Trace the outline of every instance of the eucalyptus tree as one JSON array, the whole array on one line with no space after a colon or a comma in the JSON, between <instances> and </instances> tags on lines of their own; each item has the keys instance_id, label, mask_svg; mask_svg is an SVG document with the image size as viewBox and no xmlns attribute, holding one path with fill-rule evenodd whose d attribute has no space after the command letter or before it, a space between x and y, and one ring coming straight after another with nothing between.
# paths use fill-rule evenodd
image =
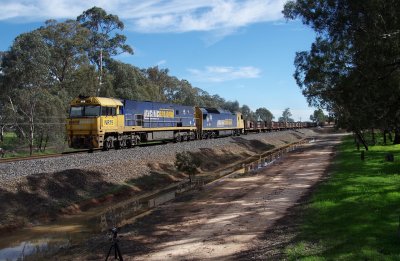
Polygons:
<instances>
[{"instance_id":1,"label":"eucalyptus tree","mask_svg":"<svg viewBox=\"0 0 400 261\"><path fill-rule=\"evenodd\" d=\"M3 142L4 140L4 134L5 128L9 125L9 121L10 121L8 114L9 115L6 110L5 103L0 98L0 141Z\"/></svg>"},{"instance_id":2,"label":"eucalyptus tree","mask_svg":"<svg viewBox=\"0 0 400 261\"><path fill-rule=\"evenodd\" d=\"M124 24L117 15L109 14L101 8L97 7L92 7L77 17L77 20L83 27L88 29L90 33L88 37L89 43L86 47L86 51L89 59L97 68L100 74L100 82L101 84L102 70L102 63L107 64L111 57L123 53L133 54L133 50L126 42L127 39L125 35L119 34L118 31L124 30Z\"/></svg>"},{"instance_id":3,"label":"eucalyptus tree","mask_svg":"<svg viewBox=\"0 0 400 261\"><path fill-rule=\"evenodd\" d=\"M286 18L291 19L301 18L304 24L311 26L318 36L309 51L297 53L295 61L296 68L295 77L304 94L311 105L319 105L333 112L341 124L359 134L363 129L379 127L387 128L388 126L396 129L398 141L400 141L400 110L398 103L400 92L399 84L400 64L400 2L395 0L357 1L344 0L316 1L297 0L287 2L283 12Z\"/></svg>"},{"instance_id":4,"label":"eucalyptus tree","mask_svg":"<svg viewBox=\"0 0 400 261\"><path fill-rule=\"evenodd\" d=\"M120 62L121 61L111 60L107 65L107 69L111 77L112 85L115 91L115 95L120 98L139 100L165 100L160 98L160 87L156 85L158 83L153 82L149 79L144 71L132 65Z\"/></svg>"},{"instance_id":5,"label":"eucalyptus tree","mask_svg":"<svg viewBox=\"0 0 400 261\"><path fill-rule=\"evenodd\" d=\"M19 131L19 135L25 139L29 143L30 152L32 155L36 131L37 122L36 120L38 105L41 101L41 90L49 87L53 84L54 80L49 69L50 59L51 55L48 47L39 32L35 31L19 35L14 41L9 51L3 56L2 63L2 67L4 84L1 85L6 104L10 112L13 126Z\"/></svg>"},{"instance_id":6,"label":"eucalyptus tree","mask_svg":"<svg viewBox=\"0 0 400 261\"><path fill-rule=\"evenodd\" d=\"M227 101L223 104L222 108L230 111L234 113L235 112L241 111L240 110L240 106L239 102L235 100L236 101Z\"/></svg>"},{"instance_id":7,"label":"eucalyptus tree","mask_svg":"<svg viewBox=\"0 0 400 261\"><path fill-rule=\"evenodd\" d=\"M161 101L169 102L173 102L174 96L178 91L179 80L175 77L169 75L169 69L165 68L159 68L158 66L154 66L143 70L143 72L146 76L148 80L158 87L159 95L158 93L157 98Z\"/></svg>"},{"instance_id":8,"label":"eucalyptus tree","mask_svg":"<svg viewBox=\"0 0 400 261\"><path fill-rule=\"evenodd\" d=\"M39 32L33 31L34 32L25 33L18 36L14 41L9 51L4 54L2 61L2 68L4 84L2 85L6 92L14 88L31 88L39 86L43 87L52 85L54 80L49 69L50 59L51 58L50 51Z\"/></svg>"},{"instance_id":9,"label":"eucalyptus tree","mask_svg":"<svg viewBox=\"0 0 400 261\"><path fill-rule=\"evenodd\" d=\"M253 121L257 120L255 114L250 108L250 107L246 105L242 105L240 109L240 111L242 114L244 119L246 120Z\"/></svg>"},{"instance_id":10,"label":"eucalyptus tree","mask_svg":"<svg viewBox=\"0 0 400 261\"><path fill-rule=\"evenodd\" d=\"M178 85L178 90L175 94L174 98L174 102L178 104L196 106L197 100L197 93L196 89L192 87L192 86L188 81L183 79L184 80L179 80Z\"/></svg>"},{"instance_id":11,"label":"eucalyptus tree","mask_svg":"<svg viewBox=\"0 0 400 261\"><path fill-rule=\"evenodd\" d=\"M318 125L322 125L327 119L327 117L324 113L322 109L318 109L314 111L312 115L310 115L310 120L318 124Z\"/></svg>"},{"instance_id":12,"label":"eucalyptus tree","mask_svg":"<svg viewBox=\"0 0 400 261\"><path fill-rule=\"evenodd\" d=\"M88 59L84 50L89 46L88 38L90 33L89 30L83 27L77 22L73 20L69 20L59 23L55 20L49 20L45 22L45 26L40 27L37 31L42 35L44 41L47 45L50 53L49 68L52 77L55 78L62 88L67 87L77 69L81 66L88 63Z\"/></svg>"},{"instance_id":13,"label":"eucalyptus tree","mask_svg":"<svg viewBox=\"0 0 400 261\"><path fill-rule=\"evenodd\" d=\"M279 116L279 121L286 122L294 122L294 120L290 117L292 117L292 113L290 112L290 108L284 108L286 109L282 112L282 116L280 118Z\"/></svg>"},{"instance_id":14,"label":"eucalyptus tree","mask_svg":"<svg viewBox=\"0 0 400 261\"><path fill-rule=\"evenodd\" d=\"M258 108L255 112L257 118L259 118L264 121L271 122L274 118L273 114L267 109L264 107L260 107L262 108Z\"/></svg>"},{"instance_id":15,"label":"eucalyptus tree","mask_svg":"<svg viewBox=\"0 0 400 261\"><path fill-rule=\"evenodd\" d=\"M68 94L69 98L66 98L66 102L68 102L73 98L77 97L80 95L94 96L98 95L98 74L95 68L91 65L84 64L76 68L72 73L71 78L68 82Z\"/></svg>"}]
</instances>

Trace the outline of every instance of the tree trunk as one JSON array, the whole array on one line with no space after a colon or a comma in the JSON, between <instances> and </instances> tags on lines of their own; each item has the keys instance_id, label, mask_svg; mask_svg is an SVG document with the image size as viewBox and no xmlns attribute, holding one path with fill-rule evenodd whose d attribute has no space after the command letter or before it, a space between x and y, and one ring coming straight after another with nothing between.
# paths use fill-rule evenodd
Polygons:
<instances>
[{"instance_id":1,"label":"tree trunk","mask_svg":"<svg viewBox=\"0 0 400 261\"><path fill-rule=\"evenodd\" d=\"M354 134L354 142L356 146L358 152L360 149L360 144L358 136L355 131Z\"/></svg>"},{"instance_id":2,"label":"tree trunk","mask_svg":"<svg viewBox=\"0 0 400 261\"><path fill-rule=\"evenodd\" d=\"M372 144L375 145L376 143L376 139L375 135L374 128L371 129L372 139Z\"/></svg>"},{"instance_id":3,"label":"tree trunk","mask_svg":"<svg viewBox=\"0 0 400 261\"><path fill-rule=\"evenodd\" d=\"M37 151L40 152L42 151L42 146L43 138L43 134L41 134L40 137L39 141L37 145Z\"/></svg>"},{"instance_id":4,"label":"tree trunk","mask_svg":"<svg viewBox=\"0 0 400 261\"><path fill-rule=\"evenodd\" d=\"M43 153L46 149L49 137L48 133L46 136L45 143L43 147Z\"/></svg>"},{"instance_id":5,"label":"tree trunk","mask_svg":"<svg viewBox=\"0 0 400 261\"><path fill-rule=\"evenodd\" d=\"M386 138L387 130L385 130L387 129L383 130L383 133L384 145L387 145L387 139Z\"/></svg>"},{"instance_id":6,"label":"tree trunk","mask_svg":"<svg viewBox=\"0 0 400 261\"><path fill-rule=\"evenodd\" d=\"M30 154L32 157L33 152L34 142L34 126L33 115L30 119L30 127L29 140Z\"/></svg>"},{"instance_id":7,"label":"tree trunk","mask_svg":"<svg viewBox=\"0 0 400 261\"><path fill-rule=\"evenodd\" d=\"M33 153L34 142L33 137L33 132L31 131L29 139L30 157L31 156L33 155Z\"/></svg>"},{"instance_id":8,"label":"tree trunk","mask_svg":"<svg viewBox=\"0 0 400 261\"><path fill-rule=\"evenodd\" d=\"M356 131L356 135L357 135L359 141L363 144L366 151L368 151L368 146L363 137L360 131Z\"/></svg>"},{"instance_id":9,"label":"tree trunk","mask_svg":"<svg viewBox=\"0 0 400 261\"><path fill-rule=\"evenodd\" d=\"M396 128L395 131L395 136L393 142L393 144L400 144L400 129Z\"/></svg>"}]
</instances>

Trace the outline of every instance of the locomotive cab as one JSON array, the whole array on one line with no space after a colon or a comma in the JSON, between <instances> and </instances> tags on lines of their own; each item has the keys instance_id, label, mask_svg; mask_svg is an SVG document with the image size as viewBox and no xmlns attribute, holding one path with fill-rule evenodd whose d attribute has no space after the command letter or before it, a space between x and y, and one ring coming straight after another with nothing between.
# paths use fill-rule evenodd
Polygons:
<instances>
[{"instance_id":1,"label":"locomotive cab","mask_svg":"<svg viewBox=\"0 0 400 261\"><path fill-rule=\"evenodd\" d=\"M80 96L71 102L70 107L69 117L67 120L67 131L69 146L73 148L87 148L91 149L96 148L103 148L106 138L104 133L112 133L118 136L118 133L122 133L124 124L123 105L121 101L117 99L97 97L84 97Z\"/></svg>"}]
</instances>

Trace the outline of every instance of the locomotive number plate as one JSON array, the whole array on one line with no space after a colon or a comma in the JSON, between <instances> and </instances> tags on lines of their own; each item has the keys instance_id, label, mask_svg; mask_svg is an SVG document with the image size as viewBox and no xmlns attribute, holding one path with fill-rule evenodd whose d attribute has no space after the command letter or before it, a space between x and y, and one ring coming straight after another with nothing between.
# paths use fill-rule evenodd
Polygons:
<instances>
[{"instance_id":1,"label":"locomotive number plate","mask_svg":"<svg viewBox=\"0 0 400 261\"><path fill-rule=\"evenodd\" d=\"M114 125L114 120L104 120L104 125Z\"/></svg>"}]
</instances>

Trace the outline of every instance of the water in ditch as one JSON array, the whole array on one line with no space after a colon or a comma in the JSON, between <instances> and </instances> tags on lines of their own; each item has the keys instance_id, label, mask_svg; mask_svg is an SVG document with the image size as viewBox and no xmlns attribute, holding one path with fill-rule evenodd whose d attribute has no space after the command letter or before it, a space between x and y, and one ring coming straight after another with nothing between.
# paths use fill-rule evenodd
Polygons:
<instances>
[{"instance_id":1,"label":"water in ditch","mask_svg":"<svg viewBox=\"0 0 400 261\"><path fill-rule=\"evenodd\" d=\"M191 187L183 183L159 194L127 199L116 204L98 207L74 215L63 217L53 223L40 225L18 229L6 233L2 233L0 244L0 260L14 261L31 260L42 260L42 256L49 256L62 248L67 248L72 244L79 244L94 234L100 233L104 233L106 241L110 229L116 226L121 226L132 221L137 215L157 206L173 199L178 195L189 189Z\"/></svg>"}]
</instances>

